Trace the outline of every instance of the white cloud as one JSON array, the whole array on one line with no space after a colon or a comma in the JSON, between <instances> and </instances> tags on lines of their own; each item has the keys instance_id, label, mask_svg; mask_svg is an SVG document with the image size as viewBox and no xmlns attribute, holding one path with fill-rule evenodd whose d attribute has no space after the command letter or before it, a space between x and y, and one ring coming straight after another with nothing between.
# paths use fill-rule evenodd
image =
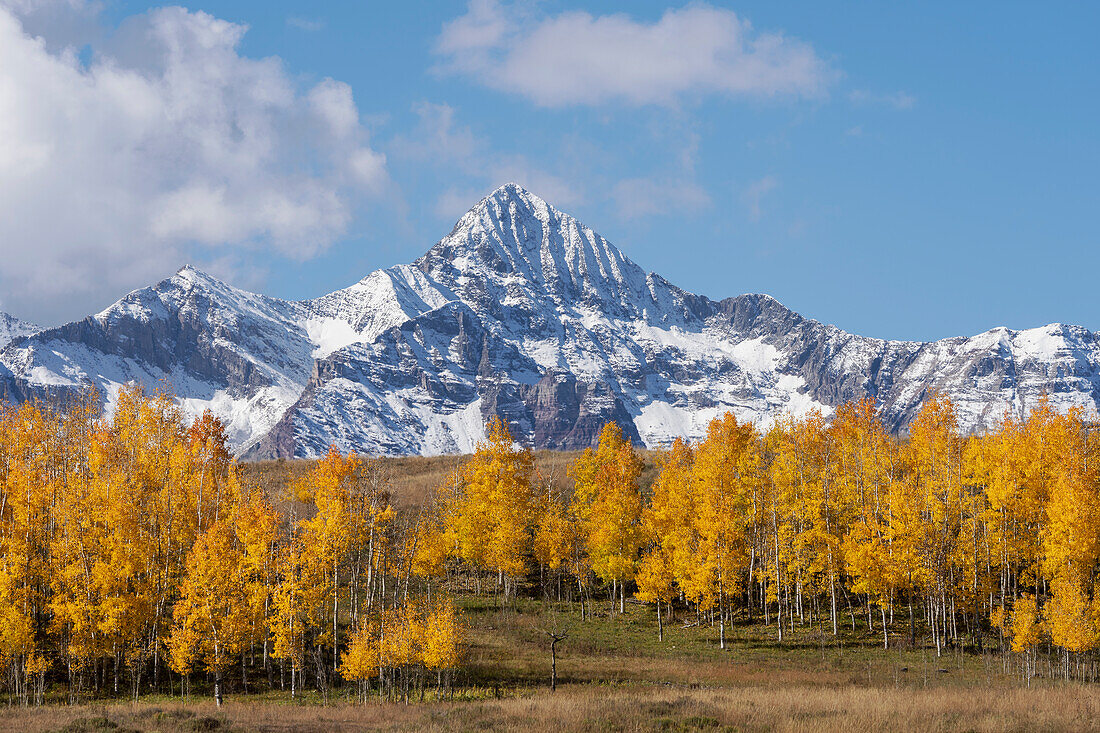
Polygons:
<instances>
[{"instance_id":1,"label":"white cloud","mask_svg":"<svg viewBox=\"0 0 1100 733\"><path fill-rule=\"evenodd\" d=\"M24 29L29 35L40 38L52 52L70 46L78 47L102 39L102 29L97 19L103 3L98 0L0 0L0 8L6 7L20 19Z\"/></svg>"},{"instance_id":2,"label":"white cloud","mask_svg":"<svg viewBox=\"0 0 1100 733\"><path fill-rule=\"evenodd\" d=\"M441 59L439 71L463 75L494 89L520 94L541 106L596 105L607 103L675 105L683 96L710 94L757 97L822 95L836 75L810 45L775 32L757 32L734 12L700 3L666 11L657 22L638 21L625 14L595 16L578 10L547 17L493 0L470 0L466 13L445 25L434 49Z\"/></svg>"},{"instance_id":3,"label":"white cloud","mask_svg":"<svg viewBox=\"0 0 1100 733\"><path fill-rule=\"evenodd\" d=\"M85 314L191 259L225 262L257 249L298 260L314 256L346 231L363 196L379 191L387 180L384 156L371 148L348 85L327 79L303 91L277 58L251 59L237 52L246 27L180 8L166 8L127 18L108 40L97 42L89 63L50 41L51 23L42 23L33 37L24 24L26 0L18 7L0 2L0 279L5 307L24 317L48 323ZM89 7L75 0L54 0L54 4L68 2L77 13Z\"/></svg>"},{"instance_id":4,"label":"white cloud","mask_svg":"<svg viewBox=\"0 0 1100 733\"><path fill-rule=\"evenodd\" d=\"M751 183L745 191L742 198L749 211L749 216L752 221L759 221L763 212L763 202L765 197L779 186L779 179L773 175L767 175Z\"/></svg>"},{"instance_id":5,"label":"white cloud","mask_svg":"<svg viewBox=\"0 0 1100 733\"><path fill-rule=\"evenodd\" d=\"M911 109L916 103L916 97L904 91L899 91L888 93L877 93L862 89L856 89L848 92L848 99L855 105L870 105L887 106L899 110Z\"/></svg>"}]
</instances>

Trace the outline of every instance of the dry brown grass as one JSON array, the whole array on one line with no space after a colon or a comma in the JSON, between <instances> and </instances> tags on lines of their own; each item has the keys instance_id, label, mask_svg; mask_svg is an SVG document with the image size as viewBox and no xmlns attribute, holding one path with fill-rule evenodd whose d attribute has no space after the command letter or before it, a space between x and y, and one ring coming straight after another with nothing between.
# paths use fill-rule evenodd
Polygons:
<instances>
[{"instance_id":1,"label":"dry brown grass","mask_svg":"<svg viewBox=\"0 0 1100 733\"><path fill-rule=\"evenodd\" d=\"M456 700L403 704L372 702L364 706L351 704L349 685L331 693L335 705L320 705L318 692L309 691L305 700L291 702L285 692L271 691L245 697L232 694L221 711L201 696L186 701L153 697L140 703L0 709L0 730L60 732L75 721L106 717L117 729L169 733L199 730L271 732L282 731L454 730L643 731L732 730L830 731L869 730L1069 731L1100 730L1100 686L1037 679L1027 689L1016 676L1005 674L999 655L956 652L938 658L929 647L882 650L877 634L863 630L833 639L816 629L797 628L778 643L761 624L744 623L729 630L729 649L718 649L714 628L683 623L692 617L681 617L666 627L664 643L656 641L652 608L628 606L625 614L610 614L602 601L595 618L581 622L575 606L523 599L504 611L491 599L462 597L469 642ZM551 628L569 633L559 650L558 669L562 685L555 695L547 690L549 667L545 630ZM85 725L68 730L104 730Z\"/></svg>"},{"instance_id":2,"label":"dry brown grass","mask_svg":"<svg viewBox=\"0 0 1100 733\"><path fill-rule=\"evenodd\" d=\"M417 456L385 458L380 460L391 479L394 505L404 507L423 505L435 487L450 481L454 472L470 457L463 455L421 457ZM317 461L309 459L285 460L284 459L240 463L242 481L249 486L262 486L273 496L283 496L287 487L308 473ZM536 467L542 477L553 481L556 486L571 490L572 483L567 476L567 466L579 455L580 451L556 451L543 450L534 452ZM656 476L656 452L642 450L644 467L640 483L647 490Z\"/></svg>"},{"instance_id":3,"label":"dry brown grass","mask_svg":"<svg viewBox=\"0 0 1100 733\"><path fill-rule=\"evenodd\" d=\"M637 685L615 687L565 686L555 694L544 691L510 698L460 702L430 702L417 705L383 704L318 706L229 701L220 711L208 702L169 705L121 704L95 709L62 707L0 710L0 729L28 732L61 730L82 718L104 716L121 729L168 732L202 730L274 732L279 731L465 730L634 731L680 730L877 731L1079 731L1100 730L1100 690L1076 684L1027 689L1016 686L988 686L961 688L912 688L773 684L714 689L698 689Z\"/></svg>"}]
</instances>

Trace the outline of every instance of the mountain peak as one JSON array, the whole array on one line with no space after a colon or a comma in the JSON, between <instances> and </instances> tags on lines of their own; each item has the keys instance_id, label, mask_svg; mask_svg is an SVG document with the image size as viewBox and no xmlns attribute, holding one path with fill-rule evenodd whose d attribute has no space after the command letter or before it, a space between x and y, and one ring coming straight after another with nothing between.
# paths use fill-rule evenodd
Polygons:
<instances>
[{"instance_id":1,"label":"mountain peak","mask_svg":"<svg viewBox=\"0 0 1100 733\"><path fill-rule=\"evenodd\" d=\"M504 184L498 187L487 196L483 201L490 199L500 201L511 200L540 205L544 207L548 205L546 201L517 183L513 181Z\"/></svg>"},{"instance_id":2,"label":"mountain peak","mask_svg":"<svg viewBox=\"0 0 1100 733\"><path fill-rule=\"evenodd\" d=\"M37 325L23 321L5 312L0 312L0 348L2 348L15 339L24 336L31 335L41 330Z\"/></svg>"},{"instance_id":3,"label":"mountain peak","mask_svg":"<svg viewBox=\"0 0 1100 733\"><path fill-rule=\"evenodd\" d=\"M498 187L471 207L455 225L455 231L474 225L478 222L488 219L499 221L503 221L521 214L525 217L533 218L545 224L554 218L565 218L571 220L574 218L559 211L542 198L514 182L509 182Z\"/></svg>"},{"instance_id":4,"label":"mountain peak","mask_svg":"<svg viewBox=\"0 0 1100 733\"><path fill-rule=\"evenodd\" d=\"M509 182L496 189L463 215L451 232L415 264L419 270L464 299L488 311L508 308L535 311L545 314L586 304L604 312L630 318L639 317L653 304L646 273L606 239L574 217L559 210L518 184Z\"/></svg>"},{"instance_id":5,"label":"mountain peak","mask_svg":"<svg viewBox=\"0 0 1100 733\"><path fill-rule=\"evenodd\" d=\"M982 335L925 344L863 338L800 316L764 294L747 294L718 302L680 290L657 274L647 274L596 232L513 181L490 192L414 265L399 265L373 273L355 285L314 300L292 302L243 291L188 264L155 285L133 291L97 316L25 336L0 349L0 395L44 399L94 383L109 402L122 384L135 382L152 387L167 379L179 392L181 409L194 416L209 408L225 421L234 448L254 455L318 455L334 443L343 451L378 453L434 453L472 450L483 437L484 419L498 414L516 426L522 440L546 448L584 448L596 440L603 423L615 421L648 446L666 445L674 437L702 438L710 420L729 410L764 427L777 416L819 409L824 415L850 399L873 398L890 430L905 429L932 390L950 394L965 431L997 424L1007 409L1020 416L1044 392L1058 409L1100 406L1100 335L1060 323L1023 331L998 329ZM13 331L34 327L12 326L0 313L0 347Z\"/></svg>"},{"instance_id":6,"label":"mountain peak","mask_svg":"<svg viewBox=\"0 0 1100 733\"><path fill-rule=\"evenodd\" d=\"M213 284L226 285L221 280L201 270L190 264L185 264L177 270L174 276L168 281L183 281L191 283Z\"/></svg>"}]
</instances>

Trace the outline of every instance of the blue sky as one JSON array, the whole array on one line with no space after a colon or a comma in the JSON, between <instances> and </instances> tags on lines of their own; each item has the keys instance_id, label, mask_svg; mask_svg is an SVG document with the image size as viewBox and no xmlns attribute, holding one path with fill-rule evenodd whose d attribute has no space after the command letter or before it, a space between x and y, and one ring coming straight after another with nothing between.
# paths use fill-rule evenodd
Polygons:
<instances>
[{"instance_id":1,"label":"blue sky","mask_svg":"<svg viewBox=\"0 0 1100 733\"><path fill-rule=\"evenodd\" d=\"M0 59L0 73L26 96L0 94L0 135L17 142L0 147L0 183L1 309L44 324L80 316L191 261L242 286L287 298L308 298L349 284L374 269L413 260L449 230L458 215L491 189L512 178L596 229L645 267L692 291L716 297L764 291L804 314L871 337L929 339L1060 321L1100 328L1094 281L1098 265L1100 54L1094 35L1100 13L1095 4L742 2L682 5L651 2L403 3L201 2L171 13L146 3L0 0L10 38L42 38Z\"/></svg>"}]
</instances>

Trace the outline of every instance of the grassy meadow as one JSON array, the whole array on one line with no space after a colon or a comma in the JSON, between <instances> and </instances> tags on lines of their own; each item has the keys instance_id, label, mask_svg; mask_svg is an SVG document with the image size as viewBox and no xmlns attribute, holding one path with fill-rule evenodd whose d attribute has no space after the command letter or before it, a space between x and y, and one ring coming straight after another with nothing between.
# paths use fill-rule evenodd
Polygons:
<instances>
[{"instance_id":1,"label":"grassy meadow","mask_svg":"<svg viewBox=\"0 0 1100 733\"><path fill-rule=\"evenodd\" d=\"M622 614L607 599L597 604L595 617L581 621L578 605L522 597L503 609L492 598L460 596L466 630L464 666L451 697L437 698L432 687L404 702L356 702L354 687L346 684L323 699L312 690L292 701L287 691L244 693L230 686L226 704L217 709L204 686L196 684L188 697L145 696L134 702L123 693L118 699L71 706L60 701L38 708L0 707L0 729L23 731L157 731L530 730L548 726L557 731L722 731L972 730L977 731L1100 730L1100 687L1044 676L1025 687L1014 662L996 653L955 650L938 657L928 643L906 649L907 638L890 636L891 650L882 649L881 632L871 632L857 615L854 634L849 620L835 639L829 631L797 624L778 642L773 628L745 618L728 633L727 650L718 649L717 629L678 613L666 622L664 641L658 641L654 607L630 603ZM557 646L558 691L550 692L549 630L567 637Z\"/></svg>"}]
</instances>

